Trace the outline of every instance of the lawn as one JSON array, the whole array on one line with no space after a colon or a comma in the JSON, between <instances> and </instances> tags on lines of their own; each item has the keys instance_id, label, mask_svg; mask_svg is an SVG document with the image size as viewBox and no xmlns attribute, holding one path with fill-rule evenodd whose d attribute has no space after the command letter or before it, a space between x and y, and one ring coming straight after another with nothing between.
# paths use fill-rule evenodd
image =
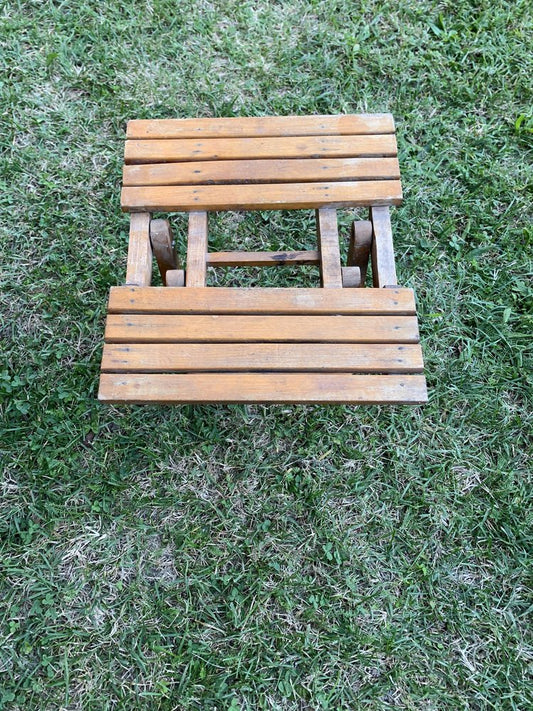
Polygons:
<instances>
[{"instance_id":1,"label":"lawn","mask_svg":"<svg viewBox=\"0 0 533 711\"><path fill-rule=\"evenodd\" d=\"M531 548L532 297L531 293L533 149L533 12L527 0L404 1L101 0L0 2L1 191L0 536L0 709L24 710L81 709L199 710L402 709L533 709ZM95 401L108 289L124 281L128 223L119 206L124 127L129 118L327 113L392 112L396 118L405 200L392 214L400 283L416 289L430 399L425 407L258 406L110 407ZM213 222L213 249L229 243L270 249L314 247L310 214L261 215L217 217ZM352 212L342 214L344 250ZM173 222L183 247L183 218L175 216Z\"/></svg>"}]
</instances>

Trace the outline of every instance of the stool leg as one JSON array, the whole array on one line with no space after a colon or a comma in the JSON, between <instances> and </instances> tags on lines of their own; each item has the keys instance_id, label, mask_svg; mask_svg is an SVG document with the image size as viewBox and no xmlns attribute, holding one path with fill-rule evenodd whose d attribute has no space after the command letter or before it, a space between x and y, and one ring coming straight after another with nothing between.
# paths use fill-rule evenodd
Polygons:
<instances>
[{"instance_id":1,"label":"stool leg","mask_svg":"<svg viewBox=\"0 0 533 711\"><path fill-rule=\"evenodd\" d=\"M348 267L358 267L360 271L360 286L364 288L371 249L372 239L372 223L369 221L354 221L352 225L348 252L347 263Z\"/></svg>"},{"instance_id":2,"label":"stool leg","mask_svg":"<svg viewBox=\"0 0 533 711\"><path fill-rule=\"evenodd\" d=\"M186 286L199 287L204 287L206 283L207 257L208 243L208 223L207 212L203 211L189 213L188 241L187 250L186 279Z\"/></svg>"},{"instance_id":3,"label":"stool leg","mask_svg":"<svg viewBox=\"0 0 533 711\"><path fill-rule=\"evenodd\" d=\"M397 281L390 215L388 206L379 206L370 208L370 216L372 223L373 230L372 253L372 263L373 285L380 288L393 286L397 286Z\"/></svg>"},{"instance_id":4,"label":"stool leg","mask_svg":"<svg viewBox=\"0 0 533 711\"><path fill-rule=\"evenodd\" d=\"M127 263L126 285L143 286L149 286L151 283L152 267L152 250L150 240L150 221L151 215L147 212L141 213L132 213L130 216L130 226Z\"/></svg>"},{"instance_id":5,"label":"stool leg","mask_svg":"<svg viewBox=\"0 0 533 711\"><path fill-rule=\"evenodd\" d=\"M150 223L150 239L154 255L156 258L158 266L164 285L167 285L167 271L179 270L179 262L177 254L173 244L172 232L168 220L162 219L153 219Z\"/></svg>"},{"instance_id":6,"label":"stool leg","mask_svg":"<svg viewBox=\"0 0 533 711\"><path fill-rule=\"evenodd\" d=\"M320 260L321 286L325 288L343 288L342 279L339 242L337 223L337 213L335 208L321 208L316 211L317 232Z\"/></svg>"}]
</instances>

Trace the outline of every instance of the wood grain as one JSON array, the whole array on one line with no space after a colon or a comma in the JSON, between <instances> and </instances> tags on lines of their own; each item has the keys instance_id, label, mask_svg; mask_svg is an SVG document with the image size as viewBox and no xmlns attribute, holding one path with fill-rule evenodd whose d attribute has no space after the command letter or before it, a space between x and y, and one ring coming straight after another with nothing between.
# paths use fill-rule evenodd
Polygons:
<instances>
[{"instance_id":1,"label":"wood grain","mask_svg":"<svg viewBox=\"0 0 533 711\"><path fill-rule=\"evenodd\" d=\"M207 264L206 264L208 244L208 220L206 212L191 212L189 216L187 251L187 259L185 279L186 287L200 287L205 286Z\"/></svg>"},{"instance_id":2,"label":"wood grain","mask_svg":"<svg viewBox=\"0 0 533 711\"><path fill-rule=\"evenodd\" d=\"M342 288L342 279L339 242L337 223L337 213L335 209L331 208L323 208L316 211L316 218L317 234L320 257L320 266L321 284L323 288Z\"/></svg>"},{"instance_id":3,"label":"wood grain","mask_svg":"<svg viewBox=\"0 0 533 711\"><path fill-rule=\"evenodd\" d=\"M122 314L108 314L105 331L105 342L120 343L241 342L276 342L397 343L417 343L419 339L417 321L415 316L328 316L200 315Z\"/></svg>"},{"instance_id":4,"label":"wood grain","mask_svg":"<svg viewBox=\"0 0 533 711\"><path fill-rule=\"evenodd\" d=\"M305 343L287 344L273 343L173 344L113 344L105 343L102 361L102 372L160 372L183 371L191 372L224 371L267 371L366 372L370 373L389 372L402 373L421 372L423 367L421 348L418 344L393 345L389 344L325 344Z\"/></svg>"},{"instance_id":5,"label":"wood grain","mask_svg":"<svg viewBox=\"0 0 533 711\"><path fill-rule=\"evenodd\" d=\"M131 139L172 138L219 138L262 136L338 135L394 133L394 121L391 114L350 114L346 115L332 115L260 117L198 118L139 120L129 120L127 127L127 137Z\"/></svg>"},{"instance_id":6,"label":"wood grain","mask_svg":"<svg viewBox=\"0 0 533 711\"><path fill-rule=\"evenodd\" d=\"M317 183L255 184L191 186L124 187L121 196L121 206L124 211L156 211L242 210L311 209L325 207L349 207L399 204L402 199L401 182L392 180L376 181Z\"/></svg>"},{"instance_id":7,"label":"wood grain","mask_svg":"<svg viewBox=\"0 0 533 711\"><path fill-rule=\"evenodd\" d=\"M404 288L381 290L368 289L362 290L327 290L315 288L242 288L220 287L189 288L176 290L163 287L141 288L117 286L111 287L108 309L108 313L125 313L196 314L208 313L217 314L289 314L302 315L308 314L387 315L412 315L416 314L413 289Z\"/></svg>"},{"instance_id":8,"label":"wood grain","mask_svg":"<svg viewBox=\"0 0 533 711\"><path fill-rule=\"evenodd\" d=\"M219 160L291 158L366 157L376 156L391 157L398 155L395 134L361 136L338 136L326 135L322 136L247 138L202 139L127 140L125 144L125 164L146 163L159 163L183 161L200 161Z\"/></svg>"},{"instance_id":9,"label":"wood grain","mask_svg":"<svg viewBox=\"0 0 533 711\"><path fill-rule=\"evenodd\" d=\"M427 401L425 378L421 375L359 375L340 373L256 373L229 374L225 373L182 374L115 374L103 373L100 379L99 400L111 403L130 402L171 404L176 403L253 402L276 403L310 403L383 404L390 403L417 404Z\"/></svg>"},{"instance_id":10,"label":"wood grain","mask_svg":"<svg viewBox=\"0 0 533 711\"><path fill-rule=\"evenodd\" d=\"M130 215L130 225L128 249L126 279L126 285L149 286L151 282L152 272L152 250L149 233L151 215L147 212Z\"/></svg>"},{"instance_id":11,"label":"wood grain","mask_svg":"<svg viewBox=\"0 0 533 711\"><path fill-rule=\"evenodd\" d=\"M226 252L213 252L207 254L207 264L211 266L220 267L249 266L272 266L292 264L299 265L307 264L310 265L315 265L319 264L319 255L317 250L309 250L307 251L292 251L258 252L230 251Z\"/></svg>"},{"instance_id":12,"label":"wood grain","mask_svg":"<svg viewBox=\"0 0 533 711\"><path fill-rule=\"evenodd\" d=\"M389 209L385 206L371 208L370 213L373 229L372 252L372 268L373 282L375 287L397 286L397 279Z\"/></svg>"},{"instance_id":13,"label":"wood grain","mask_svg":"<svg viewBox=\"0 0 533 711\"><path fill-rule=\"evenodd\" d=\"M133 165L124 165L123 170L123 182L125 186L219 184L244 182L253 183L307 182L390 179L399 180L400 176L398 158L371 158L298 159L228 160L170 163L156 163Z\"/></svg>"}]
</instances>

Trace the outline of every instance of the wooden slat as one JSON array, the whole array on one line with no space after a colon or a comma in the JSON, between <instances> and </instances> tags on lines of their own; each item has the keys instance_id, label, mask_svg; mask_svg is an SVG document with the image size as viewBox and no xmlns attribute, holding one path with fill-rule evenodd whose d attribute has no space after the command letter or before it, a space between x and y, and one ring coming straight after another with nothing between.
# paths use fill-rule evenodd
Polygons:
<instances>
[{"instance_id":1,"label":"wooden slat","mask_svg":"<svg viewBox=\"0 0 533 711\"><path fill-rule=\"evenodd\" d=\"M398 180L400 176L398 158L362 158L251 160L231 160L125 165L123 169L123 182L124 186L163 185L185 185L247 182L251 183L333 181L390 179Z\"/></svg>"},{"instance_id":2,"label":"wooden slat","mask_svg":"<svg viewBox=\"0 0 533 711\"><path fill-rule=\"evenodd\" d=\"M201 287L205 286L206 276L206 264L208 244L208 220L206 212L191 212L189 216L186 273L185 278L187 287Z\"/></svg>"},{"instance_id":3,"label":"wooden slat","mask_svg":"<svg viewBox=\"0 0 533 711\"><path fill-rule=\"evenodd\" d=\"M149 286L151 282L152 270L152 250L150 240L149 231L151 215L146 212L144 213L132 214L130 218L130 225L128 251L127 263L126 280L126 285Z\"/></svg>"},{"instance_id":4,"label":"wooden slat","mask_svg":"<svg viewBox=\"0 0 533 711\"><path fill-rule=\"evenodd\" d=\"M295 138L291 137L206 139L127 140L125 146L125 163L158 163L184 161L228 160L245 159L354 157L378 156L391 157L398 155L395 134L361 136L311 136Z\"/></svg>"},{"instance_id":5,"label":"wooden slat","mask_svg":"<svg viewBox=\"0 0 533 711\"><path fill-rule=\"evenodd\" d=\"M328 290L313 288L247 288L213 287L177 289L161 287L140 288L111 286L108 313L125 313L196 314L208 313L219 314L309 314L414 315L416 311L413 290L405 288L378 290L369 289L359 290Z\"/></svg>"},{"instance_id":6,"label":"wooden slat","mask_svg":"<svg viewBox=\"0 0 533 711\"><path fill-rule=\"evenodd\" d=\"M101 371L110 372L233 371L266 371L378 372L394 372L398 373L421 372L423 367L422 355L420 345L360 344L316 344L310 343L282 344L278 343L202 344L106 344L104 348Z\"/></svg>"},{"instance_id":7,"label":"wooden slat","mask_svg":"<svg viewBox=\"0 0 533 711\"><path fill-rule=\"evenodd\" d=\"M385 180L377 181L318 183L290 183L284 184L185 186L128 187L122 188L121 203L123 210L136 212L149 210L174 211L224 210L311 209L330 206L341 207L399 204L402 198L401 185L400 181Z\"/></svg>"},{"instance_id":8,"label":"wooden slat","mask_svg":"<svg viewBox=\"0 0 533 711\"><path fill-rule=\"evenodd\" d=\"M372 254L372 266L373 282L375 287L397 286L397 281L390 215L388 207L381 206L371 208L370 215L373 227Z\"/></svg>"},{"instance_id":9,"label":"wooden slat","mask_svg":"<svg viewBox=\"0 0 533 711\"><path fill-rule=\"evenodd\" d=\"M229 374L225 373L189 374L113 374L103 373L100 379L99 399L106 402L155 403L168 404L172 403L249 402L280 403L311 403L380 404L391 403L414 404L427 402L425 379L423 375L357 375L341 373L330 374L285 373Z\"/></svg>"},{"instance_id":10,"label":"wooden slat","mask_svg":"<svg viewBox=\"0 0 533 711\"><path fill-rule=\"evenodd\" d=\"M323 208L316 211L316 217L317 233L320 256L320 264L321 284L323 288L342 288L342 279L339 242L337 223L337 214L335 209L331 208Z\"/></svg>"},{"instance_id":11,"label":"wooden slat","mask_svg":"<svg viewBox=\"0 0 533 711\"><path fill-rule=\"evenodd\" d=\"M352 342L369 343L416 343L419 339L417 321L415 316L328 316L184 315L136 314L108 314L105 332L105 342L139 343L220 342L325 342L348 343Z\"/></svg>"},{"instance_id":12,"label":"wooden slat","mask_svg":"<svg viewBox=\"0 0 533 711\"><path fill-rule=\"evenodd\" d=\"M207 138L221 137L280 136L326 135L345 135L393 133L395 129L392 114L350 114L348 115L286 116L278 117L245 117L132 120L127 123L127 137L133 139L202 137Z\"/></svg>"},{"instance_id":13,"label":"wooden slat","mask_svg":"<svg viewBox=\"0 0 533 711\"><path fill-rule=\"evenodd\" d=\"M247 266L272 266L292 264L301 265L305 264L312 265L317 265L319 262L319 255L317 250L309 250L305 251L252 252L234 251L207 253L207 265L218 267Z\"/></svg>"}]
</instances>

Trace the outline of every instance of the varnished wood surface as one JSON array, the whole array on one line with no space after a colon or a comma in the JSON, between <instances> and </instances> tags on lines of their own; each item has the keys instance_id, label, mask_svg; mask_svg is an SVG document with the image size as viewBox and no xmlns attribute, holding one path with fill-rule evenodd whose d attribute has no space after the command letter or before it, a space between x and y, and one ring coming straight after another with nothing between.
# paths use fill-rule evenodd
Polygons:
<instances>
[{"instance_id":1,"label":"varnished wood surface","mask_svg":"<svg viewBox=\"0 0 533 711\"><path fill-rule=\"evenodd\" d=\"M414 343L419 341L417 319L413 316L297 316L245 315L215 315L209 314L191 315L130 314L108 314L104 336L107 342L155 342L159 343L172 342L313 342Z\"/></svg>"},{"instance_id":2,"label":"varnished wood surface","mask_svg":"<svg viewBox=\"0 0 533 711\"><path fill-rule=\"evenodd\" d=\"M214 185L188 186L161 186L123 187L121 197L121 206L124 211L185 211L307 209L326 207L352 207L361 206L398 204L402 201L401 181L387 180L377 181L310 183Z\"/></svg>"},{"instance_id":3,"label":"varnished wood surface","mask_svg":"<svg viewBox=\"0 0 533 711\"><path fill-rule=\"evenodd\" d=\"M366 157L362 158L301 159L223 160L171 163L156 163L133 165L124 165L123 170L123 186L192 185L201 184L262 183L307 182L373 180L385 179L392 180L400 180L399 162L397 158Z\"/></svg>"},{"instance_id":4,"label":"varnished wood surface","mask_svg":"<svg viewBox=\"0 0 533 711\"><path fill-rule=\"evenodd\" d=\"M173 344L161 343L105 344L102 362L102 372L154 372L243 371L258 371L349 372L376 373L385 372L406 373L421 372L423 365L420 344L368 344L264 343L208 343L185 343Z\"/></svg>"},{"instance_id":5,"label":"varnished wood surface","mask_svg":"<svg viewBox=\"0 0 533 711\"><path fill-rule=\"evenodd\" d=\"M152 272L152 250L149 231L151 215L145 211L144 213L132 214L130 217L130 224L128 250L126 278L127 285L149 286L151 282Z\"/></svg>"},{"instance_id":6,"label":"varnished wood surface","mask_svg":"<svg viewBox=\"0 0 533 711\"><path fill-rule=\"evenodd\" d=\"M99 400L110 403L158 403L163 404L186 403L250 402L273 403L305 403L390 404L394 403L413 404L422 403L427 400L425 378L421 375L368 375L337 373L249 373L127 374L102 373L100 381Z\"/></svg>"},{"instance_id":7,"label":"varnished wood surface","mask_svg":"<svg viewBox=\"0 0 533 711\"><path fill-rule=\"evenodd\" d=\"M391 114L348 114L344 115L278 116L243 117L130 120L127 126L127 135L128 139L211 138L219 138L265 136L345 135L362 135L395 133L394 121Z\"/></svg>"},{"instance_id":8,"label":"varnished wood surface","mask_svg":"<svg viewBox=\"0 0 533 711\"><path fill-rule=\"evenodd\" d=\"M394 134L363 136L321 136L291 137L204 139L128 140L125 145L125 164L148 163L162 163L166 162L251 159L294 158L366 157L375 156L392 157L397 155L396 139Z\"/></svg>"},{"instance_id":9,"label":"varnished wood surface","mask_svg":"<svg viewBox=\"0 0 533 711\"><path fill-rule=\"evenodd\" d=\"M205 287L207 263L208 237L208 217L206 212L199 212L191 212L189 215L188 234L187 249L187 261L185 277L185 282L187 287Z\"/></svg>"},{"instance_id":10,"label":"varnished wood surface","mask_svg":"<svg viewBox=\"0 0 533 711\"><path fill-rule=\"evenodd\" d=\"M109 313L210 314L293 314L297 315L314 314L379 315L414 315L416 311L413 290L408 288L384 289L349 289L327 290L316 288L248 288L214 287L176 289L161 287L139 288L124 286L111 287L108 308Z\"/></svg>"}]
</instances>

